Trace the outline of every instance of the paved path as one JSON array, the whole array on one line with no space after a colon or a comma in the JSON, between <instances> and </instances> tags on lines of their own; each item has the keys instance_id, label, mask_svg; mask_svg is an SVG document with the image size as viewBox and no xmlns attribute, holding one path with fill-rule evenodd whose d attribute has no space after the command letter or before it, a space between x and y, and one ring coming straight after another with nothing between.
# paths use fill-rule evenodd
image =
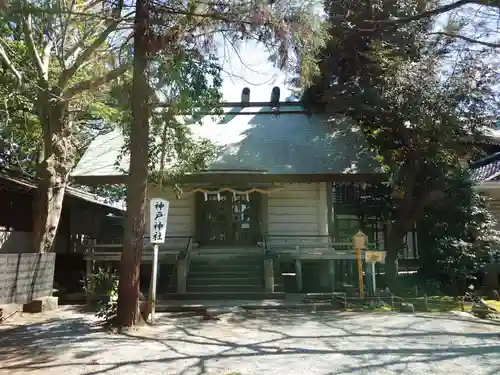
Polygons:
<instances>
[{"instance_id":1,"label":"paved path","mask_svg":"<svg viewBox=\"0 0 500 375\"><path fill-rule=\"evenodd\" d=\"M0 327L0 374L73 375L115 374L224 375L238 372L242 375L263 375L396 374L491 375L500 374L500 326L494 323L450 314L338 314L329 312L301 314L295 313L254 313L250 316L227 314L219 321L201 322L198 318L161 316L157 326L143 328L127 336L107 334L91 323L93 319L87 315L64 311L58 313L65 320L51 319L45 323L28 323L23 326Z\"/></svg>"}]
</instances>

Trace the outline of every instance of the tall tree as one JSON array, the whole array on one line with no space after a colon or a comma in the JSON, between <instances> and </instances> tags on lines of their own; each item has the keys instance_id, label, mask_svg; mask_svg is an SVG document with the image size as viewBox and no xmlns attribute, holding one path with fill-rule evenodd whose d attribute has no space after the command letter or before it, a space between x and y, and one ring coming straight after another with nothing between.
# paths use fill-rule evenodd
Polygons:
<instances>
[{"instance_id":1,"label":"tall tree","mask_svg":"<svg viewBox=\"0 0 500 375\"><path fill-rule=\"evenodd\" d=\"M150 100L151 94L148 79L149 54L151 50L150 25L150 0L137 0L135 10L133 75L131 93L131 117L132 123L130 133L130 166L127 187L127 218L126 222L124 244L121 257L119 281L117 323L121 326L131 326L141 318L138 306L140 282L140 268L145 227L145 220L147 197L148 167L149 122Z\"/></svg>"},{"instance_id":2,"label":"tall tree","mask_svg":"<svg viewBox=\"0 0 500 375\"><path fill-rule=\"evenodd\" d=\"M410 17L427 9L426 1L385 2L378 7L366 7L362 0L347 3L335 0L325 1L329 13L331 41L320 64L322 74L316 85L306 93L305 99L313 107L349 117L362 129L388 178L387 183L391 187L388 237L386 241L387 256L385 266L387 281L392 289L396 289L397 261L399 252L404 246L404 237L415 221L423 215L426 207L441 199L444 195L443 187L451 171L458 162L458 142L462 136L472 134L488 121L485 115L495 113L495 104L491 89L494 77L488 65L477 59L459 59L450 73L442 64L451 44L442 41L430 43L424 42L424 35L432 25L428 20L407 24L400 27L373 28L373 22L395 18Z\"/></svg>"},{"instance_id":3,"label":"tall tree","mask_svg":"<svg viewBox=\"0 0 500 375\"><path fill-rule=\"evenodd\" d=\"M132 103L132 127L130 133L130 169L127 194L128 208L126 235L122 256L117 320L120 326L132 326L138 321L139 271L145 228L146 200L148 174L149 105L152 93L148 90L147 75L149 71L148 56L160 53L181 54L188 48L202 55L213 53L215 48L214 36L219 35L232 44L237 40L254 39L261 40L267 47L276 63L282 68L288 68L293 62L291 54L293 45L297 48L303 83L308 84L315 70L314 55L323 44L324 36L322 26L314 3L276 2L271 5L269 1L239 2L207 2L195 0L183 2L154 3L147 0L137 0L135 17L134 66L134 80L131 97Z\"/></svg>"},{"instance_id":4,"label":"tall tree","mask_svg":"<svg viewBox=\"0 0 500 375\"><path fill-rule=\"evenodd\" d=\"M122 45L121 40L111 40L122 19L119 9L111 9L103 15L103 10L93 2L78 2L61 0L44 2L15 1L3 9L3 19L9 21L2 25L4 34L0 34L0 63L8 89L15 94L7 99L7 112L19 112L17 105L21 102L24 107L21 112L34 114L40 130L41 142L37 151L36 170L39 181L35 206L34 229L34 250L38 252L50 251L53 245L60 217L65 189L71 169L75 160L75 145L81 127L88 124L89 117L96 108L96 103L102 102L99 89L116 79L129 68L128 60L121 61L118 46Z\"/></svg>"}]
</instances>

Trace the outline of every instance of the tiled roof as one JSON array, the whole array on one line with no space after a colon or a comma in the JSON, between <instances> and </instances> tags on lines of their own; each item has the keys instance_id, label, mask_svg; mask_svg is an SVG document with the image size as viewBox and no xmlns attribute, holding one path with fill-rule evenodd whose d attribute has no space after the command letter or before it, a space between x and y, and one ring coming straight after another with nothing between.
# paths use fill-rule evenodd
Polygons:
<instances>
[{"instance_id":1,"label":"tiled roof","mask_svg":"<svg viewBox=\"0 0 500 375\"><path fill-rule=\"evenodd\" d=\"M500 152L499 152L479 160L470 165L469 171L471 178L474 182L483 182L500 181Z\"/></svg>"},{"instance_id":2,"label":"tiled roof","mask_svg":"<svg viewBox=\"0 0 500 375\"><path fill-rule=\"evenodd\" d=\"M210 163L208 170L222 172L251 171L259 173L278 174L333 174L376 173L380 172L380 165L369 151L363 134L345 119L338 119L330 122L316 115L308 115L300 104L289 103L276 112L269 106L226 107L222 116L206 115L200 124L187 125L195 138L208 140L218 148L218 158ZM107 134L96 138L91 144L72 172L71 176L121 176L128 170L129 157L123 157L120 166L115 165L125 140L120 130L117 129Z\"/></svg>"}]
</instances>

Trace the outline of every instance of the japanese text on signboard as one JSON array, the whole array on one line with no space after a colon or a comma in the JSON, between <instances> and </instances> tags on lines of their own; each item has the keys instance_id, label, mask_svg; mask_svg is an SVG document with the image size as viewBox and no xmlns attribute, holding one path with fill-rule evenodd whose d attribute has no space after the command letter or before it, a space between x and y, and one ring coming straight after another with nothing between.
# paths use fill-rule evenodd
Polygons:
<instances>
[{"instance_id":1,"label":"japanese text on signboard","mask_svg":"<svg viewBox=\"0 0 500 375\"><path fill-rule=\"evenodd\" d=\"M161 199L152 199L150 205L151 216L150 227L150 243L163 243L165 240L167 222L169 203L168 201Z\"/></svg>"}]
</instances>

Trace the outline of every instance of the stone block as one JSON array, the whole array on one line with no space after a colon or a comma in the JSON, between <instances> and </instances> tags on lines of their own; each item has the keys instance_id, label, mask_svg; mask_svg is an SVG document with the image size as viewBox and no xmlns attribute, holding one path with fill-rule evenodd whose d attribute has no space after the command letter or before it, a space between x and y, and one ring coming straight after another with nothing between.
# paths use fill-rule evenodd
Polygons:
<instances>
[{"instance_id":1,"label":"stone block","mask_svg":"<svg viewBox=\"0 0 500 375\"><path fill-rule=\"evenodd\" d=\"M30 302L23 305L23 312L30 313L37 313L54 310L58 308L58 297L50 296L38 298Z\"/></svg>"},{"instance_id":2,"label":"stone block","mask_svg":"<svg viewBox=\"0 0 500 375\"><path fill-rule=\"evenodd\" d=\"M400 308L400 312L413 313L415 310L415 308L413 304L409 303L406 303L402 302Z\"/></svg>"}]
</instances>

